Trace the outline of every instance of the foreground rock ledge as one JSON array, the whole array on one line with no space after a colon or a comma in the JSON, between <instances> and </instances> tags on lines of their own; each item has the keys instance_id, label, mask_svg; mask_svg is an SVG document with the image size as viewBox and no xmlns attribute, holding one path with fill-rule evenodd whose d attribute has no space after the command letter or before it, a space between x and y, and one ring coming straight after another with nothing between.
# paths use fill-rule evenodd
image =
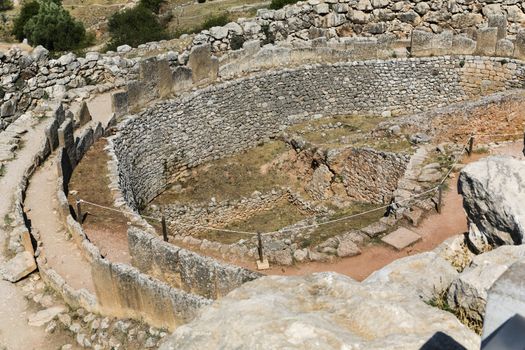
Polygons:
<instances>
[{"instance_id":1,"label":"foreground rock ledge","mask_svg":"<svg viewBox=\"0 0 525 350\"><path fill-rule=\"evenodd\" d=\"M509 156L492 156L468 165L461 171L459 179L459 190L463 197L463 205L467 213L469 225L469 240L473 248L479 252L483 251L487 245L493 246L522 244L525 233L525 181L525 162Z\"/></svg>"},{"instance_id":2,"label":"foreground rock ledge","mask_svg":"<svg viewBox=\"0 0 525 350\"><path fill-rule=\"evenodd\" d=\"M386 286L366 286L338 273L319 273L306 276L295 277L269 276L245 284L203 310L201 315L191 323L181 327L161 346L161 350L180 349L206 349L212 344L217 348L240 349L270 349L277 348L318 349L418 349L439 332L444 333L468 349L479 349L480 338L460 322L451 314L432 307L417 298L391 290Z\"/></svg>"}]
</instances>

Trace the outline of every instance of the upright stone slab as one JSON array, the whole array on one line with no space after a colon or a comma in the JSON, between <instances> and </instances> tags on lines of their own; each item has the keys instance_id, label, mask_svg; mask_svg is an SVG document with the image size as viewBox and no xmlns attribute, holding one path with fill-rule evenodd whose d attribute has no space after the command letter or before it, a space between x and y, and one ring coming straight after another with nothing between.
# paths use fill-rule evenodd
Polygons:
<instances>
[{"instance_id":1,"label":"upright stone slab","mask_svg":"<svg viewBox=\"0 0 525 350\"><path fill-rule=\"evenodd\" d=\"M76 119L79 123L80 126L83 126L88 123L92 120L92 117L90 113L86 102L84 101L83 101L76 117Z\"/></svg>"},{"instance_id":2,"label":"upright stone slab","mask_svg":"<svg viewBox=\"0 0 525 350\"><path fill-rule=\"evenodd\" d=\"M68 156L72 166L76 165L76 150L74 136L74 132L73 123L71 119L66 119L62 124L58 130L59 146L63 147Z\"/></svg>"},{"instance_id":3,"label":"upright stone slab","mask_svg":"<svg viewBox=\"0 0 525 350\"><path fill-rule=\"evenodd\" d=\"M483 56L491 56L495 55L496 50L496 46L498 38L498 28L494 27L489 27L487 28L482 28L477 31L477 39L476 54Z\"/></svg>"},{"instance_id":4,"label":"upright stone slab","mask_svg":"<svg viewBox=\"0 0 525 350\"><path fill-rule=\"evenodd\" d=\"M146 59L140 62L139 67L139 82L142 84L141 97L144 102L147 102L159 97L167 97L171 92L173 82L172 80L172 76L168 61L164 59L159 60L154 57Z\"/></svg>"},{"instance_id":5,"label":"upright stone slab","mask_svg":"<svg viewBox=\"0 0 525 350\"><path fill-rule=\"evenodd\" d=\"M173 72L172 78L173 82L173 93L177 93L191 89L193 81L193 76L192 71L189 67L180 66L175 68Z\"/></svg>"},{"instance_id":6,"label":"upright stone slab","mask_svg":"<svg viewBox=\"0 0 525 350\"><path fill-rule=\"evenodd\" d=\"M206 81L211 82L217 79L219 65L217 58L212 58L211 51L211 47L208 43L203 45L198 45L193 47L190 54L188 65L191 68L192 72L193 83L197 83Z\"/></svg>"},{"instance_id":7,"label":"upright stone slab","mask_svg":"<svg viewBox=\"0 0 525 350\"><path fill-rule=\"evenodd\" d=\"M115 114L118 117L122 116L128 113L128 92L122 91L120 92L116 92L111 95L112 106L112 110Z\"/></svg>"},{"instance_id":8,"label":"upright stone slab","mask_svg":"<svg viewBox=\"0 0 525 350\"><path fill-rule=\"evenodd\" d=\"M432 43L433 35L432 33L420 30L412 30L411 52L412 56L429 56L432 52Z\"/></svg>"},{"instance_id":9,"label":"upright stone slab","mask_svg":"<svg viewBox=\"0 0 525 350\"><path fill-rule=\"evenodd\" d=\"M505 39L500 39L502 40L498 40L496 47L496 56L505 57L512 57L514 50L514 45L511 40Z\"/></svg>"},{"instance_id":10,"label":"upright stone slab","mask_svg":"<svg viewBox=\"0 0 525 350\"><path fill-rule=\"evenodd\" d=\"M507 29L507 19L506 15L502 13L497 13L499 14L493 14L489 16L488 17L488 27L496 27L497 29L497 39L500 40L505 38L506 37Z\"/></svg>"},{"instance_id":11,"label":"upright stone slab","mask_svg":"<svg viewBox=\"0 0 525 350\"><path fill-rule=\"evenodd\" d=\"M477 42L466 36L460 35L454 35L452 39L452 43L449 54L456 54L471 55L475 53L476 47L476 43Z\"/></svg>"},{"instance_id":12,"label":"upright stone slab","mask_svg":"<svg viewBox=\"0 0 525 350\"><path fill-rule=\"evenodd\" d=\"M518 58L519 59L525 60L525 29L521 29L518 33L514 44L514 57Z\"/></svg>"},{"instance_id":13,"label":"upright stone slab","mask_svg":"<svg viewBox=\"0 0 525 350\"><path fill-rule=\"evenodd\" d=\"M452 48L453 35L452 31L444 31L441 33L433 36L431 43L432 51L432 55L437 55L435 56L450 54L451 46Z\"/></svg>"}]
</instances>

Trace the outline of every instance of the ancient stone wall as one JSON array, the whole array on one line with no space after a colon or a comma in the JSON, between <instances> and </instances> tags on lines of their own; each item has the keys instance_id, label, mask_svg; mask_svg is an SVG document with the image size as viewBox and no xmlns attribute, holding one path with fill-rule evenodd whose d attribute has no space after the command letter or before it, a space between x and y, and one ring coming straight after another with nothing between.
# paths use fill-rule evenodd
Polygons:
<instances>
[{"instance_id":1,"label":"ancient stone wall","mask_svg":"<svg viewBox=\"0 0 525 350\"><path fill-rule=\"evenodd\" d=\"M128 230L129 251L132 258L132 265L142 272L157 278L175 288L210 299L220 298L244 283L258 278L260 274L236 266L220 263L215 260L162 241L158 238L133 227Z\"/></svg>"},{"instance_id":2,"label":"ancient stone wall","mask_svg":"<svg viewBox=\"0 0 525 350\"><path fill-rule=\"evenodd\" d=\"M357 202L383 204L390 202L393 192L397 187L398 182L405 172L410 157L388 152L382 152L367 148L353 148L344 151L343 156L334 154L335 161L330 161L330 168L334 173L339 174L348 196L352 200Z\"/></svg>"},{"instance_id":3,"label":"ancient stone wall","mask_svg":"<svg viewBox=\"0 0 525 350\"><path fill-rule=\"evenodd\" d=\"M117 135L111 141L119 166L120 187L127 202L134 209L140 208L161 192L173 176L188 168L251 147L261 140L277 134L281 130L297 121L306 120L314 115L361 114L377 114L387 111L397 114L405 114L447 105L490 92L525 86L525 65L519 61L473 57L449 57L366 61L328 65L317 65L266 73L221 84L199 90L183 98L160 103L123 122Z\"/></svg>"}]
</instances>

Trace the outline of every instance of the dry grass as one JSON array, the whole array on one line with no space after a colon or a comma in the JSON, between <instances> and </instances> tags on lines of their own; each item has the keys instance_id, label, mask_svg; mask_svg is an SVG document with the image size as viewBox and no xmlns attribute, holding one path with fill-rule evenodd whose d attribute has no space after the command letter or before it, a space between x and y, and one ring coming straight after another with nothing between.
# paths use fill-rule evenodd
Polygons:
<instances>
[{"instance_id":1,"label":"dry grass","mask_svg":"<svg viewBox=\"0 0 525 350\"><path fill-rule=\"evenodd\" d=\"M290 149L283 141L272 141L238 154L202 165L195 168L188 179L180 184L183 190L179 193L173 185L160 196L154 200L152 204L167 204L175 201L189 203L197 203L208 202L214 196L217 201L234 200L251 195L255 191L266 192L278 187L290 185L287 175L270 170L266 175L261 170L262 166Z\"/></svg>"},{"instance_id":2,"label":"dry grass","mask_svg":"<svg viewBox=\"0 0 525 350\"><path fill-rule=\"evenodd\" d=\"M109 158L104 149L106 142L105 140L99 140L90 149L76 168L70 181L69 188L70 191L74 190L78 192L78 197L84 200L99 204L104 206L113 207L113 198L109 189L109 179L107 175L107 162ZM88 213L84 223L85 229L101 229L115 232L117 231L127 233L127 220L125 216L116 212L85 205L83 211ZM71 203L73 206L73 198L70 198Z\"/></svg>"},{"instance_id":3,"label":"dry grass","mask_svg":"<svg viewBox=\"0 0 525 350\"><path fill-rule=\"evenodd\" d=\"M464 309L460 307L454 309L448 304L447 295L449 290L444 290L435 297L426 303L429 305L451 313L455 315L458 320L477 334L481 335L483 327L483 321L475 320L469 317Z\"/></svg>"},{"instance_id":4,"label":"dry grass","mask_svg":"<svg viewBox=\"0 0 525 350\"><path fill-rule=\"evenodd\" d=\"M315 144L330 147L339 147L351 145L357 147L370 147L379 150L394 152L410 152L412 148L405 135L395 136L384 133L373 133L379 124L389 118L377 116L357 115L352 115L348 116L336 116L298 124L290 128L290 131L301 133L303 138L309 142ZM340 123L337 128L323 129L323 126L336 125ZM344 145L340 140L345 139Z\"/></svg>"}]
</instances>

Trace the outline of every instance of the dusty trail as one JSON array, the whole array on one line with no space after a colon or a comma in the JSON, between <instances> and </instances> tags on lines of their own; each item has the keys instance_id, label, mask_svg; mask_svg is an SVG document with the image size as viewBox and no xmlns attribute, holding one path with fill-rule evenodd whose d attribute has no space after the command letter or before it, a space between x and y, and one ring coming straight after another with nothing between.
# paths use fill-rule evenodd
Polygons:
<instances>
[{"instance_id":1,"label":"dusty trail","mask_svg":"<svg viewBox=\"0 0 525 350\"><path fill-rule=\"evenodd\" d=\"M91 275L91 266L87 260L83 257L79 249L73 240L66 240L64 227L57 217L58 215L58 203L56 199L56 160L55 156L51 156L34 174L28 187L25 205L26 212L33 228L39 231L43 245L46 259L49 265L70 284L73 288L77 289L84 288L93 293L95 290Z\"/></svg>"},{"instance_id":2,"label":"dusty trail","mask_svg":"<svg viewBox=\"0 0 525 350\"><path fill-rule=\"evenodd\" d=\"M56 337L48 335L43 328L29 327L27 323L28 316L34 312L24 296L22 291L17 285L0 279L0 348L11 350L44 349L56 349L65 343ZM7 164L4 176L0 177L0 220L2 220L0 227L0 265L7 260L4 250L8 233L2 227L6 216L11 210L13 203L13 194L26 168L32 163L33 155L37 152L45 137L44 131L51 120L43 120L29 128L27 133L22 138L24 147L17 151L17 157Z\"/></svg>"},{"instance_id":3,"label":"dusty trail","mask_svg":"<svg viewBox=\"0 0 525 350\"><path fill-rule=\"evenodd\" d=\"M347 275L359 281L363 280L373 272L392 262L397 259L433 249L449 237L466 232L467 228L467 222L462 203L462 196L457 193L457 173L450 183L449 189L444 196L444 204L442 208L442 214L433 214L428 217L416 228L409 228L423 236L420 241L404 250L398 251L385 245L376 245L365 247L360 256L342 259L334 263L319 263L313 262L300 265L296 267L274 267L262 273L270 275L300 275L324 271L333 271ZM520 141L499 147L491 151L492 154L505 154L524 159L522 151L524 144ZM468 163L487 156L474 154L473 157L464 157L464 163ZM254 269L256 265L250 266L249 268Z\"/></svg>"}]
</instances>

